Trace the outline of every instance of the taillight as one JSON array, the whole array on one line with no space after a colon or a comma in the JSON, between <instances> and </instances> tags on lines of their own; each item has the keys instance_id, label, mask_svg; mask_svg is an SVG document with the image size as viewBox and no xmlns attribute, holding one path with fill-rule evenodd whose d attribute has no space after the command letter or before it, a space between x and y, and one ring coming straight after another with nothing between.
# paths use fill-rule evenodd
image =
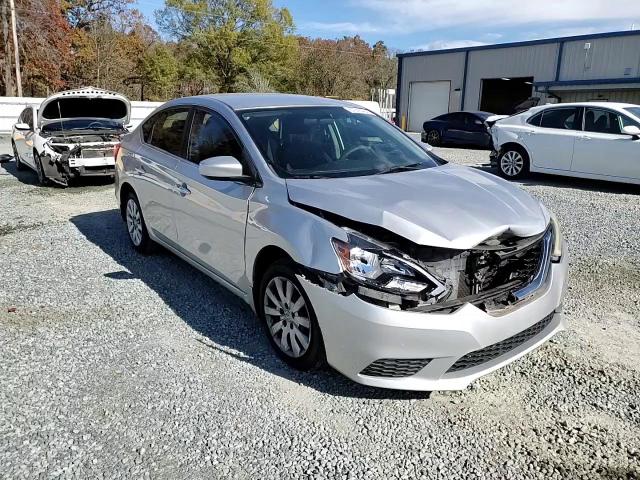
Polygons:
<instances>
[{"instance_id":1,"label":"taillight","mask_svg":"<svg viewBox=\"0 0 640 480\"><path fill-rule=\"evenodd\" d=\"M121 147L121 144L117 144L114 146L113 153L114 159L117 160L117 157Z\"/></svg>"}]
</instances>

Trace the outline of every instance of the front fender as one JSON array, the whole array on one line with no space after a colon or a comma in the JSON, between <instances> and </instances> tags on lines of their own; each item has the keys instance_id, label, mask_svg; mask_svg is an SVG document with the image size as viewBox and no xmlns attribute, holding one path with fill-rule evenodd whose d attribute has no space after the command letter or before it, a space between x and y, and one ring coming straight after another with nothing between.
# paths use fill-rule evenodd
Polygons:
<instances>
[{"instance_id":1,"label":"front fender","mask_svg":"<svg viewBox=\"0 0 640 480\"><path fill-rule=\"evenodd\" d=\"M245 247L246 263L246 276L251 287L253 284L253 271L256 258L262 249L272 246L282 249L297 263L308 268L333 274L338 274L342 271L331 242L332 237L347 241L348 239L345 231L331 222L289 203L285 188L281 195L269 195L262 189L257 189L250 202L247 221Z\"/></svg>"}]
</instances>

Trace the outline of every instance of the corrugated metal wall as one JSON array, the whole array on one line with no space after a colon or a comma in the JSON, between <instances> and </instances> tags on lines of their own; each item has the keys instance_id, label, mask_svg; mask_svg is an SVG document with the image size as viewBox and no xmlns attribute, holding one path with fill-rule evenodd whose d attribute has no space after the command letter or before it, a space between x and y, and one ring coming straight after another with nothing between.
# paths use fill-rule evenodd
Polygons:
<instances>
[{"instance_id":1,"label":"corrugated metal wall","mask_svg":"<svg viewBox=\"0 0 640 480\"><path fill-rule=\"evenodd\" d=\"M595 80L635 78L640 77L640 33L623 32L610 36L573 40L569 39L537 44L502 48L470 49L469 54L464 110L474 110L479 108L480 102L482 79L491 79L507 77L533 77L536 82ZM454 90L462 87L465 51L457 51L450 53L436 54L430 51L424 55L404 57L400 86L401 92L399 116L408 113L409 84L416 81L451 80L452 94L450 100L450 112L460 109L461 93ZM595 84L570 91L556 92L565 101L582 101L598 98L598 94L611 101L620 101L640 104L640 89L630 84L624 89L608 84ZM557 80L556 75L558 53L562 42L562 64ZM585 43L590 43L590 48L585 52Z\"/></svg>"},{"instance_id":2,"label":"corrugated metal wall","mask_svg":"<svg viewBox=\"0 0 640 480\"><path fill-rule=\"evenodd\" d=\"M593 101L605 101L627 103L640 104L640 89L628 89L624 90L599 90L595 91L591 90L565 91L559 91L555 92L561 99L563 103Z\"/></svg>"},{"instance_id":3,"label":"corrugated metal wall","mask_svg":"<svg viewBox=\"0 0 640 480\"><path fill-rule=\"evenodd\" d=\"M640 34L636 36L604 38L565 42L563 50L563 56L559 81L570 80L606 79L632 77L640 77ZM590 44L590 48L586 51L585 44Z\"/></svg>"},{"instance_id":4,"label":"corrugated metal wall","mask_svg":"<svg viewBox=\"0 0 640 480\"><path fill-rule=\"evenodd\" d=\"M482 79L488 79L518 77L534 77L534 81L551 81L555 80L556 64L559 44L544 44L530 46L483 50L469 51L469 60L466 92L464 110L477 110L480 105L480 100Z\"/></svg>"},{"instance_id":5,"label":"corrugated metal wall","mask_svg":"<svg viewBox=\"0 0 640 480\"><path fill-rule=\"evenodd\" d=\"M457 89L462 89L465 53L440 54L408 57L403 58L402 73L400 92L401 96L400 103L401 115L407 115L408 110L410 83L417 81L440 81L442 80L451 81L451 90L449 108L450 111L458 111L460 108L460 97L461 91L454 91Z\"/></svg>"}]
</instances>

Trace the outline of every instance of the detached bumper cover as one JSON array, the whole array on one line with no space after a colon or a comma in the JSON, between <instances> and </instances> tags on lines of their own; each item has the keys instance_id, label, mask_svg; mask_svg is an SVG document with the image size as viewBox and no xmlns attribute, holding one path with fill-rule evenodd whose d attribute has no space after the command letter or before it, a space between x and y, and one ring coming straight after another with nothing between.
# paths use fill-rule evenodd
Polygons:
<instances>
[{"instance_id":1,"label":"detached bumper cover","mask_svg":"<svg viewBox=\"0 0 640 480\"><path fill-rule=\"evenodd\" d=\"M534 298L509 309L499 316L493 316L468 303L453 313L424 313L392 310L367 303L354 295L344 296L333 292L299 277L315 309L324 340L328 363L346 376L359 383L378 387L408 390L456 390L464 388L476 379L513 361L539 346L558 332L565 329L566 324L561 312L561 306L566 287L568 256L565 245L561 262L552 264L547 281Z\"/></svg>"}]
</instances>

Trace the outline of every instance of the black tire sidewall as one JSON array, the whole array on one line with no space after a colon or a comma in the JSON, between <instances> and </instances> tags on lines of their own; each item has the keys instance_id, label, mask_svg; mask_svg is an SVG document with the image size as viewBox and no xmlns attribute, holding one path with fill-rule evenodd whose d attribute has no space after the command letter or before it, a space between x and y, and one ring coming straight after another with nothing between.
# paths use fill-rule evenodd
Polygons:
<instances>
[{"instance_id":1,"label":"black tire sidewall","mask_svg":"<svg viewBox=\"0 0 640 480\"><path fill-rule=\"evenodd\" d=\"M289 365L299 370L306 371L320 367L325 364L326 359L323 338L313 306L306 292L296 277L295 268L291 261L279 260L273 264L267 269L260 282L258 295L256 305L256 310L261 321L268 339L278 356ZM292 282L303 296L307 305L307 309L310 317L311 331L311 340L308 350L300 357L296 358L286 355L279 347L274 340L270 332L264 309L264 297L266 288L272 278L278 276L284 277Z\"/></svg>"},{"instance_id":2,"label":"black tire sidewall","mask_svg":"<svg viewBox=\"0 0 640 480\"><path fill-rule=\"evenodd\" d=\"M500 153L497 160L497 165L500 176L506 179L510 180L514 180L521 179L527 176L529 172L529 158L527 153L523 149L515 148L508 148ZM508 175L503 171L502 166L502 159L504 155L512 151L517 152L522 156L523 160L523 166L521 170L517 175L513 176Z\"/></svg>"},{"instance_id":3,"label":"black tire sidewall","mask_svg":"<svg viewBox=\"0 0 640 480\"><path fill-rule=\"evenodd\" d=\"M34 150L34 161L36 168L38 177L38 181L41 186L48 186L49 182L44 172L44 169L42 164L42 160L39 154Z\"/></svg>"},{"instance_id":4,"label":"black tire sidewall","mask_svg":"<svg viewBox=\"0 0 640 480\"><path fill-rule=\"evenodd\" d=\"M135 193L129 192L125 200L125 226L128 239L131 244L136 251L144 255L146 255L152 252L153 243L149 235L146 225L143 212L138 199ZM142 235L142 239L139 245L135 245L129 232L126 215L127 215L126 210L128 203L131 200L135 202L141 217Z\"/></svg>"}]
</instances>

